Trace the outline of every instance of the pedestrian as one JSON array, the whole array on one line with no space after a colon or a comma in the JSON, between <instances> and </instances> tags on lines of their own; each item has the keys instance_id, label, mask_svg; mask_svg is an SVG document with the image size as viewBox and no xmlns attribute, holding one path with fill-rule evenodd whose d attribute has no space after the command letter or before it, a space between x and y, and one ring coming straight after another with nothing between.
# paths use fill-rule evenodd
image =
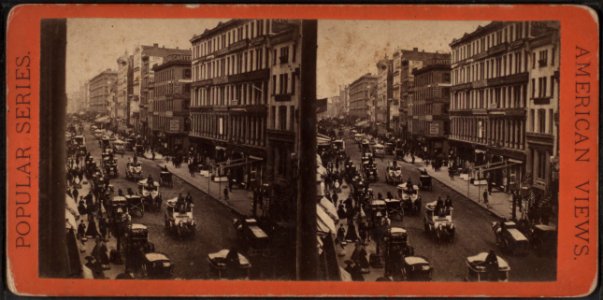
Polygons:
<instances>
[{"instance_id":1,"label":"pedestrian","mask_svg":"<svg viewBox=\"0 0 603 300\"><path fill-rule=\"evenodd\" d=\"M106 221L104 217L101 215L99 218L99 225L98 223L100 233L103 240L106 241L107 239L108 226Z\"/></svg>"},{"instance_id":2,"label":"pedestrian","mask_svg":"<svg viewBox=\"0 0 603 300\"><path fill-rule=\"evenodd\" d=\"M229 194L228 189L226 186L223 191L224 195L224 198L227 202L229 199Z\"/></svg>"},{"instance_id":3,"label":"pedestrian","mask_svg":"<svg viewBox=\"0 0 603 300\"><path fill-rule=\"evenodd\" d=\"M483 199L486 206L488 206L489 202L488 196L488 192L486 189L483 194Z\"/></svg>"}]
</instances>

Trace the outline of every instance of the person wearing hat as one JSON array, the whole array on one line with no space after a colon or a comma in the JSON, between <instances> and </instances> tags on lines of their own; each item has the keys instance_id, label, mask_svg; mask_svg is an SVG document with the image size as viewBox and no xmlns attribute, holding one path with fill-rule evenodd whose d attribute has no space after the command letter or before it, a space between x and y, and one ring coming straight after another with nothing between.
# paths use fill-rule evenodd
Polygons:
<instances>
[{"instance_id":1,"label":"person wearing hat","mask_svg":"<svg viewBox=\"0 0 603 300\"><path fill-rule=\"evenodd\" d=\"M351 258L361 269L366 270L368 271L369 265L369 263L367 257L367 252L363 245L361 241L357 241L356 244L355 248L352 254Z\"/></svg>"},{"instance_id":2,"label":"person wearing hat","mask_svg":"<svg viewBox=\"0 0 603 300\"><path fill-rule=\"evenodd\" d=\"M353 281L364 281L364 279L362 275L362 271L360 267L355 263L351 260L346 260L345 263L346 264L345 271L347 271L351 276Z\"/></svg>"}]
</instances>

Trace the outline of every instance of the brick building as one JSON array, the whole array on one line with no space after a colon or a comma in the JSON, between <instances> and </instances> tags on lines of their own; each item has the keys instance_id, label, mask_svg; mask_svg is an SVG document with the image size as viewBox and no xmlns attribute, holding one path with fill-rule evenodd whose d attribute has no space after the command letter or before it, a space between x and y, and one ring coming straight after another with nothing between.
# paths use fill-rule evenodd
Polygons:
<instances>
[{"instance_id":1,"label":"brick building","mask_svg":"<svg viewBox=\"0 0 603 300\"><path fill-rule=\"evenodd\" d=\"M191 72L191 56L189 52L188 54L172 54L165 57L162 64L153 66L152 70L154 74L153 95L150 99L148 108L149 128L152 131L154 144L166 148L167 152L173 154L183 151L188 148L188 133L190 125L189 115Z\"/></svg>"}]
</instances>

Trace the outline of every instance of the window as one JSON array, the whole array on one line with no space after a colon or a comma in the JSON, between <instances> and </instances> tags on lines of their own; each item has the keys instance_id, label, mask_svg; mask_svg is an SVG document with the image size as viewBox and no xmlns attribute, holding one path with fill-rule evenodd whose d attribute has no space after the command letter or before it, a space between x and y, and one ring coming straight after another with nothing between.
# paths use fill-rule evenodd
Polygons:
<instances>
[{"instance_id":1,"label":"window","mask_svg":"<svg viewBox=\"0 0 603 300\"><path fill-rule=\"evenodd\" d=\"M272 94L275 95L276 93L276 88L277 82L276 75L273 75L272 78Z\"/></svg>"},{"instance_id":2,"label":"window","mask_svg":"<svg viewBox=\"0 0 603 300\"><path fill-rule=\"evenodd\" d=\"M289 130L291 131L295 131L295 107L296 106L292 105L290 107L290 115L289 122L290 120Z\"/></svg>"},{"instance_id":3,"label":"window","mask_svg":"<svg viewBox=\"0 0 603 300\"><path fill-rule=\"evenodd\" d=\"M535 69L536 65L536 54L534 51L532 54L532 69Z\"/></svg>"},{"instance_id":4,"label":"window","mask_svg":"<svg viewBox=\"0 0 603 300\"><path fill-rule=\"evenodd\" d=\"M277 51L275 48L273 51L273 56L272 65L276 65L277 59Z\"/></svg>"},{"instance_id":5,"label":"window","mask_svg":"<svg viewBox=\"0 0 603 300\"><path fill-rule=\"evenodd\" d=\"M529 118L530 124L530 128L529 128L531 132L536 132L535 123L535 111L534 109L530 109L530 114Z\"/></svg>"},{"instance_id":6,"label":"window","mask_svg":"<svg viewBox=\"0 0 603 300\"><path fill-rule=\"evenodd\" d=\"M550 97L554 97L555 84L555 80L554 76L551 76L550 79Z\"/></svg>"},{"instance_id":7,"label":"window","mask_svg":"<svg viewBox=\"0 0 603 300\"><path fill-rule=\"evenodd\" d=\"M553 109L549 109L549 119L548 117L549 123L549 128L548 132L549 134L553 134L554 132L554 111Z\"/></svg>"},{"instance_id":8,"label":"window","mask_svg":"<svg viewBox=\"0 0 603 300\"><path fill-rule=\"evenodd\" d=\"M546 158L546 153L542 151L537 151L538 160L538 164L537 177L541 179L543 179L545 178L546 170L547 159Z\"/></svg>"},{"instance_id":9,"label":"window","mask_svg":"<svg viewBox=\"0 0 603 300\"><path fill-rule=\"evenodd\" d=\"M535 94L536 86L535 80L536 79L532 78L531 83L531 92L532 98L535 98Z\"/></svg>"},{"instance_id":10,"label":"window","mask_svg":"<svg viewBox=\"0 0 603 300\"><path fill-rule=\"evenodd\" d=\"M295 83L294 76L295 76L292 72L291 77L291 95L295 94Z\"/></svg>"},{"instance_id":11,"label":"window","mask_svg":"<svg viewBox=\"0 0 603 300\"><path fill-rule=\"evenodd\" d=\"M282 130L286 130L287 120L287 107L285 106L279 106L279 129Z\"/></svg>"},{"instance_id":12,"label":"window","mask_svg":"<svg viewBox=\"0 0 603 300\"><path fill-rule=\"evenodd\" d=\"M538 132L541 133L546 133L546 111L543 109L539 109L538 112Z\"/></svg>"},{"instance_id":13,"label":"window","mask_svg":"<svg viewBox=\"0 0 603 300\"><path fill-rule=\"evenodd\" d=\"M288 63L289 59L289 48L287 45L286 47L282 47L280 50L280 53L279 60L281 64Z\"/></svg>"},{"instance_id":14,"label":"window","mask_svg":"<svg viewBox=\"0 0 603 300\"><path fill-rule=\"evenodd\" d=\"M543 50L539 52L539 58L538 63L539 67L543 67L547 65L548 60L547 53L548 55L548 51L547 50Z\"/></svg>"}]
</instances>

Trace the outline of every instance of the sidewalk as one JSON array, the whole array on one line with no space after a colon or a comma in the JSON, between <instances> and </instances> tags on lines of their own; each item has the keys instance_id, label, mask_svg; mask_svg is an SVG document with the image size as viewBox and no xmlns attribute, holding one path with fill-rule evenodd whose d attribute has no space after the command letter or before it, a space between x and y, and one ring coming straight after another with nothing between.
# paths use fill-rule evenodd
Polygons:
<instances>
[{"instance_id":1,"label":"sidewalk","mask_svg":"<svg viewBox=\"0 0 603 300\"><path fill-rule=\"evenodd\" d=\"M166 165L168 169L174 176L188 183L230 209L230 210L239 215L249 216L253 215L253 193L247 190L238 188L233 188L228 194L230 199L226 200L224 198L224 189L228 187L228 182L214 182L210 180L210 177L206 177L197 172L193 177L191 175L186 164L182 164L178 169L171 164L162 159L158 159L156 155L157 165L161 168ZM262 210L258 204L257 212L260 216L262 214Z\"/></svg>"},{"instance_id":2,"label":"sidewalk","mask_svg":"<svg viewBox=\"0 0 603 300\"><path fill-rule=\"evenodd\" d=\"M89 236L87 241L82 244L78 239L77 244L80 251L80 260L82 264L83 268L85 268L86 261L85 257L91 255L95 245L96 244L94 238ZM111 263L109 265L109 269L103 271L103 276L107 279L114 279L119 274L125 272L125 265L123 264L119 265ZM105 242L106 247L110 251L117 248L117 243L116 239L112 234L108 234L108 238ZM90 189L90 183L87 178L86 178L78 190L80 194L84 196L87 195ZM88 228L88 219L87 215L82 215L78 221L78 225L82 219L86 225L86 228ZM98 229L98 217L96 220L97 231ZM100 209L104 212L104 208Z\"/></svg>"},{"instance_id":3,"label":"sidewalk","mask_svg":"<svg viewBox=\"0 0 603 300\"><path fill-rule=\"evenodd\" d=\"M418 168L424 167L432 178L454 190L487 210L494 215L500 218L510 218L512 210L512 199L510 194L503 192L493 192L488 196L489 204L486 206L483 201L483 191L488 188L485 186L476 186L472 184L467 180L462 179L458 176L454 176L452 180L448 174L448 166L442 166L439 171L435 171L432 166L426 166L424 161L416 156L414 165ZM404 161L410 165L412 162L411 157L408 155L404 157Z\"/></svg>"}]
</instances>

